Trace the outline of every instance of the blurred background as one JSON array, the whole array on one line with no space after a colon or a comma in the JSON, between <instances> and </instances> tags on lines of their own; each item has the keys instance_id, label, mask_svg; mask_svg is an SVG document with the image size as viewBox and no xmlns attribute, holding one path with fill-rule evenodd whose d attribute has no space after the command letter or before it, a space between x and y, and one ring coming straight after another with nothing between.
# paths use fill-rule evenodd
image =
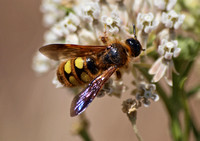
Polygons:
<instances>
[{"instance_id":1,"label":"blurred background","mask_svg":"<svg viewBox=\"0 0 200 141\"><path fill-rule=\"evenodd\" d=\"M69 117L69 109L73 96L65 89L56 89L51 82L54 75L54 71L51 72L39 77L35 74L31 68L33 55L43 43L43 35L45 30L42 24L42 15L39 10L41 0L13 0L11 1L1 1L0 4L0 85L0 141L66 141L73 140L77 141L82 140L77 136L73 135L71 130L73 125L78 119L77 117L73 118ZM121 111L121 104L128 96L128 92L125 92L121 99L114 97L106 96L102 98L97 98L86 111L86 115L90 121L90 126L89 130L92 136L95 141L108 141L112 140L119 141L126 141L137 140L127 116ZM168 129L168 117L161 101L151 104L150 108L140 108L138 114L137 125L141 136L147 141L171 141L170 132ZM192 97L189 101L198 129L200 129L200 114L199 110L200 106L200 98ZM195 80L195 76L193 76L190 82L199 81L199 79ZM124 79L128 78L127 74Z\"/></svg>"}]
</instances>

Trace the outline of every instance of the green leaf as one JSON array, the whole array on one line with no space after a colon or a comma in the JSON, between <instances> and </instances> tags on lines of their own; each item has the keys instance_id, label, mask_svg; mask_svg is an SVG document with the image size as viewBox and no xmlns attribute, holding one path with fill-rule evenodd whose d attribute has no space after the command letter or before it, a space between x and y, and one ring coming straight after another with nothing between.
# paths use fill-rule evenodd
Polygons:
<instances>
[{"instance_id":1,"label":"green leaf","mask_svg":"<svg viewBox=\"0 0 200 141\"><path fill-rule=\"evenodd\" d=\"M181 52L178 58L176 59L174 59L180 61L179 63L181 62L194 60L194 59L197 55L200 50L200 42L197 42L190 38L184 38L180 36L178 38L178 43L179 45L177 46L181 48Z\"/></svg>"},{"instance_id":2,"label":"green leaf","mask_svg":"<svg viewBox=\"0 0 200 141\"><path fill-rule=\"evenodd\" d=\"M180 90L181 88L182 90L187 79L187 77L183 77L180 82L179 86Z\"/></svg>"},{"instance_id":3,"label":"green leaf","mask_svg":"<svg viewBox=\"0 0 200 141\"><path fill-rule=\"evenodd\" d=\"M200 85L199 85L197 86L196 86L187 92L187 96L188 98L196 94L196 93L200 91Z\"/></svg>"}]
</instances>

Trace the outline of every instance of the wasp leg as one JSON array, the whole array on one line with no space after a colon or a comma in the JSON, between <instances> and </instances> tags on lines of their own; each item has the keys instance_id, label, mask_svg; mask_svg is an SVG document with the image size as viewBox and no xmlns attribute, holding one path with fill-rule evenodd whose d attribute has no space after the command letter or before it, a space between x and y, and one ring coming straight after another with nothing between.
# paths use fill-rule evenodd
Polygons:
<instances>
[{"instance_id":1,"label":"wasp leg","mask_svg":"<svg viewBox=\"0 0 200 141\"><path fill-rule=\"evenodd\" d=\"M109 40L109 38L106 31L106 27L105 26L105 30L102 36L100 36L101 42L102 40L102 43L107 45Z\"/></svg>"},{"instance_id":2,"label":"wasp leg","mask_svg":"<svg viewBox=\"0 0 200 141\"><path fill-rule=\"evenodd\" d=\"M118 69L116 72L116 76L117 80L121 79L122 77L122 75L120 71Z\"/></svg>"}]
</instances>

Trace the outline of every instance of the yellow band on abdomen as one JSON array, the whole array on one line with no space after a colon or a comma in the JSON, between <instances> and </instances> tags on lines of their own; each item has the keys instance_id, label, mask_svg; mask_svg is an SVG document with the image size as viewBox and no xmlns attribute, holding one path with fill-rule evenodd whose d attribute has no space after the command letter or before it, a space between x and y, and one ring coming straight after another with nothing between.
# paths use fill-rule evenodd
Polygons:
<instances>
[{"instance_id":1,"label":"yellow band on abdomen","mask_svg":"<svg viewBox=\"0 0 200 141\"><path fill-rule=\"evenodd\" d=\"M91 78L87 73L83 72L82 72L81 76L81 80L83 80L84 82L88 82L92 79Z\"/></svg>"},{"instance_id":2,"label":"yellow band on abdomen","mask_svg":"<svg viewBox=\"0 0 200 141\"><path fill-rule=\"evenodd\" d=\"M70 76L69 78L69 82L73 85L75 86L79 85L79 84L75 77L74 76Z\"/></svg>"},{"instance_id":3,"label":"yellow band on abdomen","mask_svg":"<svg viewBox=\"0 0 200 141\"><path fill-rule=\"evenodd\" d=\"M71 73L71 62L72 61L68 60L64 67L65 72L69 74Z\"/></svg>"},{"instance_id":4,"label":"yellow band on abdomen","mask_svg":"<svg viewBox=\"0 0 200 141\"><path fill-rule=\"evenodd\" d=\"M84 61L81 57L77 57L79 58L76 58L75 62L75 66L80 69L83 69Z\"/></svg>"}]
</instances>

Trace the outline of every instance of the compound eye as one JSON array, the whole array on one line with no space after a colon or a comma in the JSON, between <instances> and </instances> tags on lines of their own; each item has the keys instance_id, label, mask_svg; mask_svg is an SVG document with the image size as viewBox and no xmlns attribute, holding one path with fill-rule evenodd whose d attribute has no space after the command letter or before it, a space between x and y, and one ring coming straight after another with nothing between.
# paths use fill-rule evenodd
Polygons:
<instances>
[{"instance_id":1,"label":"compound eye","mask_svg":"<svg viewBox=\"0 0 200 141\"><path fill-rule=\"evenodd\" d=\"M127 39L126 41L126 45L127 44L130 46L134 46L134 41L131 37L131 39Z\"/></svg>"}]
</instances>

